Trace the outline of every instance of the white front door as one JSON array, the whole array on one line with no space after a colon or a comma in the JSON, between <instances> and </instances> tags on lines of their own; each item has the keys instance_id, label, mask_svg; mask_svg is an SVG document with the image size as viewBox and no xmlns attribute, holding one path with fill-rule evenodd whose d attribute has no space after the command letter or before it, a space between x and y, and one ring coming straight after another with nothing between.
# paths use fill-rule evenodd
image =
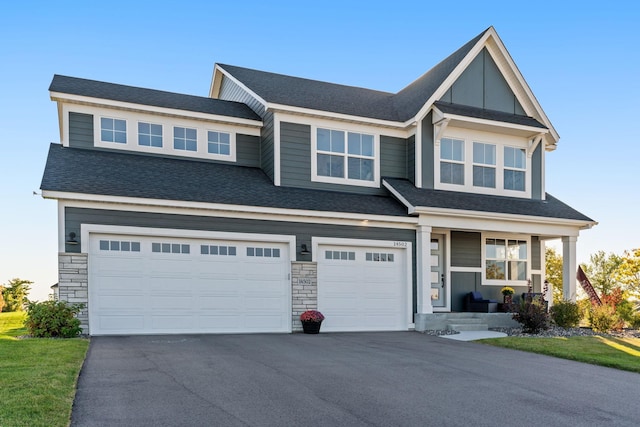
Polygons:
<instances>
[{"instance_id":1,"label":"white front door","mask_svg":"<svg viewBox=\"0 0 640 427\"><path fill-rule=\"evenodd\" d=\"M445 277L444 260L444 235L432 234L430 245L431 267L430 281L431 283L431 296L432 306L435 308L442 308L446 307L446 291L447 289Z\"/></svg>"}]
</instances>

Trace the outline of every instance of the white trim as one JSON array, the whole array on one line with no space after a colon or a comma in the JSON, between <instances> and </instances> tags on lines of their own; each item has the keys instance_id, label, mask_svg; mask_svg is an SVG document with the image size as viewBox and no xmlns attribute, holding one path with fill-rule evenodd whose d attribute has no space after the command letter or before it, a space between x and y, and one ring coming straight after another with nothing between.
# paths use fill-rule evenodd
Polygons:
<instances>
[{"instance_id":1,"label":"white trim","mask_svg":"<svg viewBox=\"0 0 640 427\"><path fill-rule=\"evenodd\" d=\"M415 207L399 192L390 184L385 180L383 178L382 185L390 191L399 201L407 207L408 211L408 215L412 215L415 211Z\"/></svg>"},{"instance_id":2,"label":"white trim","mask_svg":"<svg viewBox=\"0 0 640 427\"><path fill-rule=\"evenodd\" d=\"M484 270L483 269L482 267L458 267L450 266L449 269L452 272L463 272L476 273L480 273Z\"/></svg>"},{"instance_id":3,"label":"white trim","mask_svg":"<svg viewBox=\"0 0 640 427\"><path fill-rule=\"evenodd\" d=\"M362 133L378 134L382 136L395 137L405 139L414 134L416 130L415 122L410 128L401 130L381 127L375 124L362 122L344 121L339 121L331 118L323 117L299 115L284 111L277 111L280 122L285 122L320 127L337 128Z\"/></svg>"},{"instance_id":4,"label":"white trim","mask_svg":"<svg viewBox=\"0 0 640 427\"><path fill-rule=\"evenodd\" d=\"M50 92L51 101L80 105L87 107L106 108L158 115L162 115L180 118L190 120L204 120L219 123L242 126L259 129L263 124L261 120L255 120L205 113L154 106L112 100L106 99L55 92Z\"/></svg>"},{"instance_id":5,"label":"white trim","mask_svg":"<svg viewBox=\"0 0 640 427\"><path fill-rule=\"evenodd\" d=\"M240 81L233 76L218 64L215 64L215 70L218 71L228 78L233 82L265 107L265 109L268 109L268 103L262 98ZM213 97L213 93L210 92L210 96Z\"/></svg>"},{"instance_id":6,"label":"white trim","mask_svg":"<svg viewBox=\"0 0 640 427\"><path fill-rule=\"evenodd\" d=\"M243 219L252 219L306 223L317 223L341 225L379 227L403 229L415 229L418 219L414 217L395 217L376 215L299 210L248 206L213 204L194 202L180 202L168 200L147 199L68 193L63 193L43 191L43 198L56 199L63 201L65 206L70 207L139 212L145 212L216 217L223 217Z\"/></svg>"},{"instance_id":7,"label":"white trim","mask_svg":"<svg viewBox=\"0 0 640 427\"><path fill-rule=\"evenodd\" d=\"M276 187L281 185L281 127L279 116L277 113L273 113L273 152L274 160L273 164L274 184Z\"/></svg>"},{"instance_id":8,"label":"white trim","mask_svg":"<svg viewBox=\"0 0 640 427\"><path fill-rule=\"evenodd\" d=\"M423 176L422 170L423 166L422 162L423 140L423 122L422 120L417 123L416 129L416 134L414 146L414 165L415 169L414 174L414 180L416 188L423 188L422 182Z\"/></svg>"},{"instance_id":9,"label":"white trim","mask_svg":"<svg viewBox=\"0 0 640 427\"><path fill-rule=\"evenodd\" d=\"M432 107L437 114L434 114L434 125L444 122L445 125L452 121L451 126L466 127L473 129L478 129L487 128L487 131L491 131L496 128L500 129L504 133L531 138L549 133L549 129L544 129L537 127L487 119L477 118L468 116L464 116L448 113L443 113L437 106ZM444 130L438 133L440 136Z\"/></svg>"},{"instance_id":10,"label":"white trim","mask_svg":"<svg viewBox=\"0 0 640 427\"><path fill-rule=\"evenodd\" d=\"M516 234L496 232L481 232L481 246L482 284L488 286L527 286L527 278L530 278L532 273L531 269L532 255L531 235ZM526 278L522 280L508 280L486 279L486 239L498 239L505 240L505 245L510 240L526 241L527 247L526 272L525 276ZM507 275L509 258L507 253L505 253L505 275ZM505 251L508 252L508 248L505 247Z\"/></svg>"},{"instance_id":11,"label":"white trim","mask_svg":"<svg viewBox=\"0 0 640 427\"><path fill-rule=\"evenodd\" d=\"M66 252L66 247L65 243L66 241L65 212L66 202L59 200L57 204L58 224L58 252L62 253Z\"/></svg>"},{"instance_id":12,"label":"white trim","mask_svg":"<svg viewBox=\"0 0 640 427\"><path fill-rule=\"evenodd\" d=\"M399 241L376 240L366 239L357 239L318 237L312 236L312 261L317 263L318 247L322 245L349 246L382 248L405 249L405 270L406 274L405 278L406 282L405 290L406 304L406 319L407 329L413 322L413 294L412 289L413 279L412 256L412 242L399 240Z\"/></svg>"}]
</instances>

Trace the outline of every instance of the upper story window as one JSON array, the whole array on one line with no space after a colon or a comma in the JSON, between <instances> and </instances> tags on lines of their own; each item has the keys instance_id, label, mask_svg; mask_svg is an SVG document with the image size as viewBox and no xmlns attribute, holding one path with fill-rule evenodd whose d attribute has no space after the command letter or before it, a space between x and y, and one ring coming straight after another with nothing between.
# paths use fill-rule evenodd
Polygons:
<instances>
[{"instance_id":1,"label":"upper story window","mask_svg":"<svg viewBox=\"0 0 640 427\"><path fill-rule=\"evenodd\" d=\"M525 181L526 159L525 150L513 147L508 147L504 147L504 188L506 189L520 191L525 191Z\"/></svg>"},{"instance_id":2,"label":"upper story window","mask_svg":"<svg viewBox=\"0 0 640 427\"><path fill-rule=\"evenodd\" d=\"M503 238L485 238L485 278L490 285L491 281L495 284L505 284L505 282L523 281L527 280L528 249L528 243L526 240Z\"/></svg>"},{"instance_id":3,"label":"upper story window","mask_svg":"<svg viewBox=\"0 0 640 427\"><path fill-rule=\"evenodd\" d=\"M465 181L464 178L465 144L463 140L447 138L442 138L441 142L440 163L440 174L441 182L451 184L464 185Z\"/></svg>"},{"instance_id":4,"label":"upper story window","mask_svg":"<svg viewBox=\"0 0 640 427\"><path fill-rule=\"evenodd\" d=\"M319 181L342 183L352 183L358 185L376 182L376 151L374 135L321 128L317 128L314 154L315 178Z\"/></svg>"},{"instance_id":5,"label":"upper story window","mask_svg":"<svg viewBox=\"0 0 640 427\"><path fill-rule=\"evenodd\" d=\"M208 145L207 147L208 153L221 155L228 156L231 154L231 148L230 135L229 133L213 131L207 131L207 141Z\"/></svg>"},{"instance_id":6,"label":"upper story window","mask_svg":"<svg viewBox=\"0 0 640 427\"><path fill-rule=\"evenodd\" d=\"M178 127L174 127L174 149L179 150L193 151L197 151L197 130L192 128Z\"/></svg>"},{"instance_id":7,"label":"upper story window","mask_svg":"<svg viewBox=\"0 0 640 427\"><path fill-rule=\"evenodd\" d=\"M496 146L492 144L473 142L473 185L479 187L496 188Z\"/></svg>"},{"instance_id":8,"label":"upper story window","mask_svg":"<svg viewBox=\"0 0 640 427\"><path fill-rule=\"evenodd\" d=\"M140 146L159 147L163 147L162 136L162 125L142 122L138 122L138 143Z\"/></svg>"},{"instance_id":9,"label":"upper story window","mask_svg":"<svg viewBox=\"0 0 640 427\"><path fill-rule=\"evenodd\" d=\"M101 127L101 140L105 142L110 142L121 143L126 144L127 140L127 135L126 122L125 120L109 118L102 117L100 121Z\"/></svg>"}]
</instances>

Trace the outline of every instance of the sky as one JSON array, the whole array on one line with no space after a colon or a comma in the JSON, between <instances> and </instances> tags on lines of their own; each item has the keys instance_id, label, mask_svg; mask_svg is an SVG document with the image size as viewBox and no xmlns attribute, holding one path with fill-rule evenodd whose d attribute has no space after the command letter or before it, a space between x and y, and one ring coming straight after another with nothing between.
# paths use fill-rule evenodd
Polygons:
<instances>
[{"instance_id":1,"label":"sky","mask_svg":"<svg viewBox=\"0 0 640 427\"><path fill-rule=\"evenodd\" d=\"M57 279L57 203L38 194L49 144L60 142L56 104L49 99L48 88L54 73L207 97L215 62L396 93L489 26L494 26L533 92L561 137L557 150L546 155L546 191L600 223L594 229L582 231L578 241L578 262L587 262L597 250L619 254L640 246L640 229L637 225L640 137L634 133L640 117L640 11L633 1L618 2L550 1L525 2L503 1L461 1L449 2L415 1L230 1L33 1L3 2L0 8L0 213L0 284L17 277L33 281L30 299L46 299Z\"/></svg>"}]
</instances>

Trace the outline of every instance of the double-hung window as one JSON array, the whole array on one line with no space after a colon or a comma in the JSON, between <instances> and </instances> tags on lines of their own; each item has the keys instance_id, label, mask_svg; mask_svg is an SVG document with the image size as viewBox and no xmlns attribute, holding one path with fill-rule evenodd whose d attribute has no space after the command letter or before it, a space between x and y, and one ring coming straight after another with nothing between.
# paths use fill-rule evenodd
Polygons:
<instances>
[{"instance_id":1,"label":"double-hung window","mask_svg":"<svg viewBox=\"0 0 640 427\"><path fill-rule=\"evenodd\" d=\"M207 131L207 149L208 153L222 155L226 156L230 156L231 152L230 134L229 133L214 131Z\"/></svg>"},{"instance_id":2,"label":"double-hung window","mask_svg":"<svg viewBox=\"0 0 640 427\"><path fill-rule=\"evenodd\" d=\"M143 122L138 122L138 143L140 146L157 147L162 147L163 144L162 139L162 125L158 124L154 124Z\"/></svg>"},{"instance_id":3,"label":"double-hung window","mask_svg":"<svg viewBox=\"0 0 640 427\"><path fill-rule=\"evenodd\" d=\"M125 120L109 118L102 117L100 122L101 126L101 140L105 142L110 142L126 144L127 140L126 133L126 122Z\"/></svg>"},{"instance_id":4,"label":"double-hung window","mask_svg":"<svg viewBox=\"0 0 640 427\"><path fill-rule=\"evenodd\" d=\"M197 130L193 128L178 127L174 127L174 149L178 150L193 151L197 151Z\"/></svg>"},{"instance_id":5,"label":"double-hung window","mask_svg":"<svg viewBox=\"0 0 640 427\"><path fill-rule=\"evenodd\" d=\"M318 128L316 143L316 173L318 177L325 177L366 182L375 182L375 149L374 136L368 134Z\"/></svg>"},{"instance_id":6,"label":"double-hung window","mask_svg":"<svg viewBox=\"0 0 640 427\"><path fill-rule=\"evenodd\" d=\"M504 148L504 188L508 190L525 191L526 159L525 149L506 146Z\"/></svg>"},{"instance_id":7,"label":"double-hung window","mask_svg":"<svg viewBox=\"0 0 640 427\"><path fill-rule=\"evenodd\" d=\"M488 281L525 281L527 277L528 244L526 240L499 238L485 238L485 276Z\"/></svg>"},{"instance_id":8,"label":"double-hung window","mask_svg":"<svg viewBox=\"0 0 640 427\"><path fill-rule=\"evenodd\" d=\"M496 188L496 146L492 144L473 142L473 186L478 187Z\"/></svg>"},{"instance_id":9,"label":"double-hung window","mask_svg":"<svg viewBox=\"0 0 640 427\"><path fill-rule=\"evenodd\" d=\"M448 138L441 138L440 165L440 179L442 183L451 184L464 185L465 163L464 165L465 158L464 153L465 149L463 140Z\"/></svg>"}]
</instances>

